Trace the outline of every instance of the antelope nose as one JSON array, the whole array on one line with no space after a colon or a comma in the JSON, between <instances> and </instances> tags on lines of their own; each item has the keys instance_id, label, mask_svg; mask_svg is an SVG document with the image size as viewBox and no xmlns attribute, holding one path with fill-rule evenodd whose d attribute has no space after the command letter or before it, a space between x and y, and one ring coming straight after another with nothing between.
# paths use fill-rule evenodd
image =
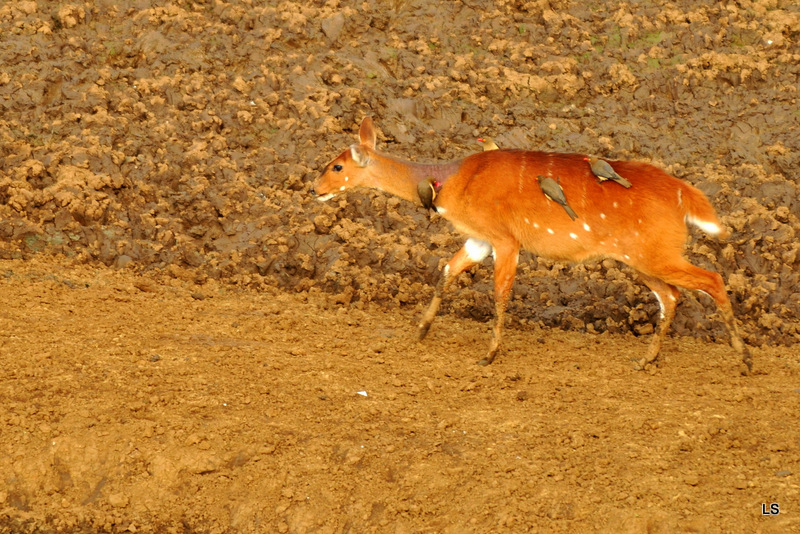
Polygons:
<instances>
[{"instance_id":1,"label":"antelope nose","mask_svg":"<svg viewBox=\"0 0 800 534\"><path fill-rule=\"evenodd\" d=\"M317 196L317 194L313 186L309 189L309 193L314 196Z\"/></svg>"}]
</instances>

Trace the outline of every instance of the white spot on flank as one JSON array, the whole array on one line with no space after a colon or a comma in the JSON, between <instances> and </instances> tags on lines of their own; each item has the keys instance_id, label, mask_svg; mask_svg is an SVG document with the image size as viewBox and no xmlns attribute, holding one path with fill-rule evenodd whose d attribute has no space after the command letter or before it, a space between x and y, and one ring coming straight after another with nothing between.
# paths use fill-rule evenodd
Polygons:
<instances>
[{"instance_id":1,"label":"white spot on flank","mask_svg":"<svg viewBox=\"0 0 800 534\"><path fill-rule=\"evenodd\" d=\"M606 220L604 219L606 219L606 215L604 213L600 213L601 220L602 219Z\"/></svg>"},{"instance_id":2,"label":"white spot on flank","mask_svg":"<svg viewBox=\"0 0 800 534\"><path fill-rule=\"evenodd\" d=\"M615 202L613 202L613 206L614 208L618 208L618 204L615 200Z\"/></svg>"},{"instance_id":3,"label":"white spot on flank","mask_svg":"<svg viewBox=\"0 0 800 534\"><path fill-rule=\"evenodd\" d=\"M533 224L534 228L538 229L539 227L538 223L535 223Z\"/></svg>"},{"instance_id":4,"label":"white spot on flank","mask_svg":"<svg viewBox=\"0 0 800 534\"><path fill-rule=\"evenodd\" d=\"M640 217L638 220L638 224L642 224L642 220Z\"/></svg>"},{"instance_id":5,"label":"white spot on flank","mask_svg":"<svg viewBox=\"0 0 800 534\"><path fill-rule=\"evenodd\" d=\"M681 206L682 206L682 189L679 188L677 192L678 201L678 205Z\"/></svg>"},{"instance_id":6,"label":"white spot on flank","mask_svg":"<svg viewBox=\"0 0 800 534\"><path fill-rule=\"evenodd\" d=\"M547 228L547 232L551 234L554 234L554 232L551 228Z\"/></svg>"},{"instance_id":7,"label":"white spot on flank","mask_svg":"<svg viewBox=\"0 0 800 534\"><path fill-rule=\"evenodd\" d=\"M341 186L339 190L342 191L344 191L346 189L345 186Z\"/></svg>"},{"instance_id":8,"label":"white spot on flank","mask_svg":"<svg viewBox=\"0 0 800 534\"><path fill-rule=\"evenodd\" d=\"M698 219L692 216L688 215L686 217L686 222L695 226L699 228L708 234L715 235L719 234L722 230L718 225L712 222L704 221Z\"/></svg>"},{"instance_id":9,"label":"white spot on flank","mask_svg":"<svg viewBox=\"0 0 800 534\"><path fill-rule=\"evenodd\" d=\"M630 256L626 254L622 256L627 260L630 260Z\"/></svg>"},{"instance_id":10,"label":"white spot on flank","mask_svg":"<svg viewBox=\"0 0 800 534\"><path fill-rule=\"evenodd\" d=\"M349 177L347 176L345 176L344 180L345 182L349 181Z\"/></svg>"},{"instance_id":11,"label":"white spot on flank","mask_svg":"<svg viewBox=\"0 0 800 534\"><path fill-rule=\"evenodd\" d=\"M570 233L569 236L574 239L577 239L578 238L577 234L573 233Z\"/></svg>"},{"instance_id":12,"label":"white spot on flank","mask_svg":"<svg viewBox=\"0 0 800 534\"><path fill-rule=\"evenodd\" d=\"M479 262L486 258L489 254L493 252L491 245L487 242L469 237L464 245L468 258L475 262Z\"/></svg>"},{"instance_id":13,"label":"white spot on flank","mask_svg":"<svg viewBox=\"0 0 800 534\"><path fill-rule=\"evenodd\" d=\"M600 241L599 243L602 247L603 245L604 247L605 243L604 241Z\"/></svg>"},{"instance_id":14,"label":"white spot on flank","mask_svg":"<svg viewBox=\"0 0 800 534\"><path fill-rule=\"evenodd\" d=\"M524 220L526 224L530 224L530 222L528 218L525 218Z\"/></svg>"},{"instance_id":15,"label":"white spot on flank","mask_svg":"<svg viewBox=\"0 0 800 534\"><path fill-rule=\"evenodd\" d=\"M589 225L585 223L583 225L584 230L588 232L592 230L591 229Z\"/></svg>"},{"instance_id":16,"label":"white spot on flank","mask_svg":"<svg viewBox=\"0 0 800 534\"><path fill-rule=\"evenodd\" d=\"M447 211L443 208L436 206L436 212L441 215L444 215L446 212Z\"/></svg>"}]
</instances>

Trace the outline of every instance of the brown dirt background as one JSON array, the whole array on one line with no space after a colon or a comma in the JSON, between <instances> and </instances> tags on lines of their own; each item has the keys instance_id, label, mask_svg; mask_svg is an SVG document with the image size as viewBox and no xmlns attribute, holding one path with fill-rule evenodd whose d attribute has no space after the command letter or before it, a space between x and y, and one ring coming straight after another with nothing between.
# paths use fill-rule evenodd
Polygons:
<instances>
[{"instance_id":1,"label":"brown dirt background","mask_svg":"<svg viewBox=\"0 0 800 534\"><path fill-rule=\"evenodd\" d=\"M459 1L313 2L11 1L0 6L0 531L5 532L745 532L800 532L798 485L800 363L792 347L800 338L799 154L800 8L788 0L741 1L698 6L696 2ZM653 297L617 262L571 266L524 256L510 309L505 350L489 369L474 366L489 341L491 263L463 276L425 343L416 343L414 324L428 300L439 268L462 243L441 219L429 219L421 208L374 191L355 192L323 205L309 198L309 183L327 161L355 140L357 125L366 114L375 116L382 150L420 161L450 160L480 149L474 138L490 134L503 146L589 153L653 162L706 191L733 236L721 243L694 232L687 256L725 276L746 341L754 347L756 375L742 378L710 299L686 293L656 374L633 372L630 361L645 348L659 309ZM761 517L761 503L780 503L779 517Z\"/></svg>"}]
</instances>

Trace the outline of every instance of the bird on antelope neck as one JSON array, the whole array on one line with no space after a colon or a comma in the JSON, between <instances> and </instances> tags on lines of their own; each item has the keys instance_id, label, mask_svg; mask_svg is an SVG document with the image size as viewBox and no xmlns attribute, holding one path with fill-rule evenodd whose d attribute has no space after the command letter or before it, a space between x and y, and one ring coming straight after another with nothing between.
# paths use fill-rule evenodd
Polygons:
<instances>
[{"instance_id":1,"label":"bird on antelope neck","mask_svg":"<svg viewBox=\"0 0 800 534\"><path fill-rule=\"evenodd\" d=\"M549 177L545 177L540 175L536 177L539 185L546 198L562 206L571 219L575 220L578 216L568 203L562 188L558 182Z\"/></svg>"},{"instance_id":2,"label":"bird on antelope neck","mask_svg":"<svg viewBox=\"0 0 800 534\"><path fill-rule=\"evenodd\" d=\"M419 182L417 189L418 195L423 206L427 209L432 209L437 212L436 207L434 204L435 199L442 184L431 177L429 177Z\"/></svg>"},{"instance_id":3,"label":"bird on antelope neck","mask_svg":"<svg viewBox=\"0 0 800 534\"><path fill-rule=\"evenodd\" d=\"M588 156L583 159L589 163L593 174L597 177L602 184L603 181L610 180L615 182L626 188L630 188L632 184L629 181L617 174L609 163L596 157L590 157Z\"/></svg>"},{"instance_id":4,"label":"bird on antelope neck","mask_svg":"<svg viewBox=\"0 0 800 534\"><path fill-rule=\"evenodd\" d=\"M493 139L489 137L482 137L477 139L478 142L481 143L484 151L498 150L499 148Z\"/></svg>"}]
</instances>

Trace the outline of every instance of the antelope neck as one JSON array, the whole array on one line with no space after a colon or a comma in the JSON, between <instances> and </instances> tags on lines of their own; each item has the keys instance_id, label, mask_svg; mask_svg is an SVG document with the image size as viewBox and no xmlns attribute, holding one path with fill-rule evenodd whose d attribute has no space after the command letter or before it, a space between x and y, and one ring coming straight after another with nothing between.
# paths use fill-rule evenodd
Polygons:
<instances>
[{"instance_id":1,"label":"antelope neck","mask_svg":"<svg viewBox=\"0 0 800 534\"><path fill-rule=\"evenodd\" d=\"M445 183L448 179L456 173L461 165L460 161L436 164L424 164L400 160L376 152L375 157L378 163L375 176L376 186L383 190L406 200L414 202L418 199L417 185L423 180L432 178L441 184Z\"/></svg>"}]
</instances>

